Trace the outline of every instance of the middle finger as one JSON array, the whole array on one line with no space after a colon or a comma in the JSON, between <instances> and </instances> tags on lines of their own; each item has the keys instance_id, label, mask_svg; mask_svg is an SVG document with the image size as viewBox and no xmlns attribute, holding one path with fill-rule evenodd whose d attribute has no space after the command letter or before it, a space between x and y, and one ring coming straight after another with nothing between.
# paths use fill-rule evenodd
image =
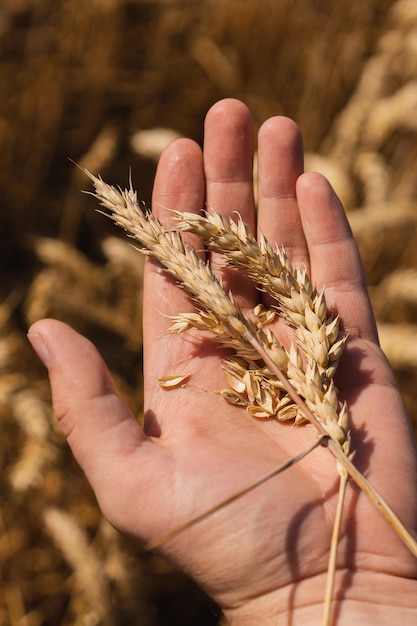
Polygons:
<instances>
[{"instance_id":1,"label":"middle finger","mask_svg":"<svg viewBox=\"0 0 417 626\"><path fill-rule=\"evenodd\" d=\"M206 181L206 205L226 217L237 219L237 212L253 232L255 228L255 214L253 192L253 154L254 142L251 116L246 106L237 100L227 99L218 103L211 108L206 117L205 127L204 162ZM211 268L222 280L226 289L232 291L242 309L253 306L256 295L256 291L251 282L240 273L225 267L225 261L221 254L212 253L210 259Z\"/></svg>"},{"instance_id":2,"label":"middle finger","mask_svg":"<svg viewBox=\"0 0 417 626\"><path fill-rule=\"evenodd\" d=\"M274 117L265 122L259 131L258 142L258 191L259 197L258 228L273 246L277 245L284 248L292 263L296 266L309 270L308 250L299 213L296 196L296 181L303 171L303 149L301 133L297 125L290 119L283 117Z\"/></svg>"}]
</instances>

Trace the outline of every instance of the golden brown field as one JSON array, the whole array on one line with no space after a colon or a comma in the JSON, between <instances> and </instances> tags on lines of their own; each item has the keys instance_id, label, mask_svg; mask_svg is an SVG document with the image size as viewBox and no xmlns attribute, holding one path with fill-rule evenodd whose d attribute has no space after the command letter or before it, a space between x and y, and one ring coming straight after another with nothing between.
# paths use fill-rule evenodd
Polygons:
<instances>
[{"instance_id":1,"label":"golden brown field","mask_svg":"<svg viewBox=\"0 0 417 626\"><path fill-rule=\"evenodd\" d=\"M383 345L396 372L417 431L417 322L417 5L415 0L339 0L183 0L3 0L0 7L0 171L1 205L0 230L0 368L1 471L0 546L0 626L121 626L210 625L218 623L217 611L193 584L162 561L121 538L102 518L91 491L52 419L46 374L24 337L29 323L48 315L69 322L96 343L110 366L120 392L141 417L141 259L106 219L94 213L95 201L79 192L89 186L70 158L114 184L126 185L130 166L134 183L148 204L159 146L175 133L201 141L204 112L219 98L231 96L243 99L251 108L256 128L271 114L290 115L302 126L307 153L306 167L326 173L344 202L364 260Z\"/></svg>"}]
</instances>

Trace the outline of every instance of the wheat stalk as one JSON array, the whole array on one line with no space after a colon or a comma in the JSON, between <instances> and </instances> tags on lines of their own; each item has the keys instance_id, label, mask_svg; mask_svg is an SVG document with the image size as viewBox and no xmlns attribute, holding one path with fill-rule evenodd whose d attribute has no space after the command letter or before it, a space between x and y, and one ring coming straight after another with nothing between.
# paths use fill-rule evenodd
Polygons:
<instances>
[{"instance_id":1,"label":"wheat stalk","mask_svg":"<svg viewBox=\"0 0 417 626\"><path fill-rule=\"evenodd\" d=\"M229 265L245 270L258 286L276 301L279 313L294 330L298 348L292 344L288 352L265 324L274 317L267 311L257 309L259 324L244 317L231 293L227 293L208 265L191 248L184 244L178 232L165 229L149 210L139 202L131 184L128 190L117 189L86 171L96 188L93 194L108 212L111 219L141 244L139 251L156 259L181 287L190 293L197 306L197 312L177 315L170 332L182 332L190 327L211 331L222 344L235 350L236 357L227 361L224 370L234 392L223 393L226 399L236 404L248 404L256 417L256 406L263 408L266 416L276 413L279 420L279 403L285 402L287 410L290 398L295 408L294 417L310 422L317 432L320 444L327 446L337 460L337 468L341 478L337 510L330 552L323 620L323 626L330 624L330 609L333 592L336 556L347 477L350 476L397 533L413 554L417 557L417 541L367 480L352 463L347 405L339 405L333 378L346 338L339 333L338 318L328 317L324 294L313 287L306 271L294 269L282 249L273 250L263 236L258 243L240 218L235 222L224 218L211 211L204 216L176 214L179 229L195 232L206 240L208 248L225 255ZM149 545L155 547L266 480L269 476Z\"/></svg>"}]
</instances>

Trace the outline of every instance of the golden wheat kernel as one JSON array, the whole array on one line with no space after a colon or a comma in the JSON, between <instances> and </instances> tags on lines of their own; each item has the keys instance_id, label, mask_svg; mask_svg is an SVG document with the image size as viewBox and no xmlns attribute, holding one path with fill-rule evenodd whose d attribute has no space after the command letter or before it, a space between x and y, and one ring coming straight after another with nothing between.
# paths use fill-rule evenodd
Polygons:
<instances>
[{"instance_id":1,"label":"golden wheat kernel","mask_svg":"<svg viewBox=\"0 0 417 626\"><path fill-rule=\"evenodd\" d=\"M236 373L224 368L223 367L223 371L226 381L230 385L232 389L238 393L244 393L246 390L246 385L241 376L238 376Z\"/></svg>"},{"instance_id":2,"label":"golden wheat kernel","mask_svg":"<svg viewBox=\"0 0 417 626\"><path fill-rule=\"evenodd\" d=\"M297 409L294 405L290 405L292 406L285 407L281 409L277 409L275 416L278 421L289 421L294 420L297 414Z\"/></svg>"},{"instance_id":3,"label":"golden wheat kernel","mask_svg":"<svg viewBox=\"0 0 417 626\"><path fill-rule=\"evenodd\" d=\"M299 411L298 411L294 420L294 426L297 426L305 424L308 422L307 418Z\"/></svg>"},{"instance_id":4,"label":"golden wheat kernel","mask_svg":"<svg viewBox=\"0 0 417 626\"><path fill-rule=\"evenodd\" d=\"M229 390L221 390L220 393L225 400L229 403L234 405L243 406L247 406L248 402L241 396L239 394Z\"/></svg>"},{"instance_id":5,"label":"golden wheat kernel","mask_svg":"<svg viewBox=\"0 0 417 626\"><path fill-rule=\"evenodd\" d=\"M270 324L275 320L276 316L276 311L270 309L266 309L263 305L259 304L255 306L253 311L255 316L258 318L258 322L261 328Z\"/></svg>"},{"instance_id":6,"label":"golden wheat kernel","mask_svg":"<svg viewBox=\"0 0 417 626\"><path fill-rule=\"evenodd\" d=\"M247 410L251 416L256 418L259 419L268 419L274 414L270 412L261 407L260 407L252 405L247 407Z\"/></svg>"},{"instance_id":7,"label":"golden wheat kernel","mask_svg":"<svg viewBox=\"0 0 417 626\"><path fill-rule=\"evenodd\" d=\"M266 389L261 387L261 391L259 404L264 408L272 415L275 413L276 409L276 402L274 402L274 398L270 392Z\"/></svg>"},{"instance_id":8,"label":"golden wheat kernel","mask_svg":"<svg viewBox=\"0 0 417 626\"><path fill-rule=\"evenodd\" d=\"M259 393L259 383L255 376L248 370L243 377L243 382L245 383L246 393L250 402L253 403Z\"/></svg>"},{"instance_id":9,"label":"golden wheat kernel","mask_svg":"<svg viewBox=\"0 0 417 626\"><path fill-rule=\"evenodd\" d=\"M274 345L269 348L268 352L271 358L281 371L285 371L287 367L288 363L288 359L287 355L285 351L280 345Z\"/></svg>"},{"instance_id":10,"label":"golden wheat kernel","mask_svg":"<svg viewBox=\"0 0 417 626\"><path fill-rule=\"evenodd\" d=\"M165 375L158 378L158 383L162 388L167 389L174 389L183 386L186 381L190 378L190 373L185 375Z\"/></svg>"}]
</instances>

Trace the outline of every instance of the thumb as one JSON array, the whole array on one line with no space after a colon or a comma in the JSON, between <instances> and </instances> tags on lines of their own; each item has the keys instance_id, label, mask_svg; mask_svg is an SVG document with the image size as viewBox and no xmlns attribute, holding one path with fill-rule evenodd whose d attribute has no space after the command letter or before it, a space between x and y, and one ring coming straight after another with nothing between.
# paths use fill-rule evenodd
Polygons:
<instances>
[{"instance_id":1,"label":"thumb","mask_svg":"<svg viewBox=\"0 0 417 626\"><path fill-rule=\"evenodd\" d=\"M105 488L105 484L116 467L120 466L122 460L148 440L131 412L114 390L109 372L103 360L92 343L61 322L47 319L35 323L29 329L28 338L37 353L48 369L51 387L54 412L66 437L76 459L82 468L96 493Z\"/></svg>"}]
</instances>

